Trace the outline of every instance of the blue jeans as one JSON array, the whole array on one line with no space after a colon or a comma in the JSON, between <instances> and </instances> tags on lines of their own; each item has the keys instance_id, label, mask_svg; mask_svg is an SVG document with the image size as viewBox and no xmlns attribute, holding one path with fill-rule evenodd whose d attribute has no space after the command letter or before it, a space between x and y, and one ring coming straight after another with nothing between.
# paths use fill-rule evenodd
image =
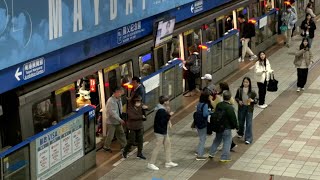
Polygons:
<instances>
[{"instance_id":1,"label":"blue jeans","mask_svg":"<svg viewBox=\"0 0 320 180\"><path fill-rule=\"evenodd\" d=\"M252 143L253 137L252 129L252 125L253 113L248 111L249 107L245 105L240 106L242 107L239 106L238 113L239 129L237 133L242 136L245 134L245 141L250 141L248 142ZM246 125L245 132L244 134L244 125Z\"/></svg>"},{"instance_id":2,"label":"blue jeans","mask_svg":"<svg viewBox=\"0 0 320 180\"><path fill-rule=\"evenodd\" d=\"M198 150L197 148L198 157L203 157L204 153L205 144L207 133L207 127L205 128L199 129L197 128L199 139Z\"/></svg>"},{"instance_id":3,"label":"blue jeans","mask_svg":"<svg viewBox=\"0 0 320 180\"><path fill-rule=\"evenodd\" d=\"M220 133L216 133L216 136L210 149L210 155L214 155L216 153L217 149L221 142L222 140L223 142L223 147L221 156L221 160L230 160L230 150L232 139L231 129L225 129L224 131Z\"/></svg>"}]
</instances>

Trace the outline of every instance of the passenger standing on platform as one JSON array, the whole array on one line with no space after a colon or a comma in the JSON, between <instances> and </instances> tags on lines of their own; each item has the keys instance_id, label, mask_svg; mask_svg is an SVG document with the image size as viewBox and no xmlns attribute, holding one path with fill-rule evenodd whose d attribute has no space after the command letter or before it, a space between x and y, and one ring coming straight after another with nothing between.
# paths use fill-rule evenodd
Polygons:
<instances>
[{"instance_id":1,"label":"passenger standing on platform","mask_svg":"<svg viewBox=\"0 0 320 180\"><path fill-rule=\"evenodd\" d=\"M168 111L169 109L169 97L167 96L160 96L159 99L159 104L157 105L155 109L156 113L154 123L154 131L156 138L156 147L153 149L151 159L147 166L147 168L154 170L159 170L159 168L155 165L158 154L162 145L164 145L164 149L166 157L166 160L165 167L169 168L170 167L175 167L179 164L172 162L171 157L171 145L170 138L168 132L168 126L170 129L172 125L170 121L170 118L173 114L173 112Z\"/></svg>"},{"instance_id":2,"label":"passenger standing on platform","mask_svg":"<svg viewBox=\"0 0 320 180\"><path fill-rule=\"evenodd\" d=\"M207 133L207 121L209 114L210 116L211 110L210 111L209 108L210 101L209 100L209 93L205 92L202 92L199 99L199 102L196 107L196 111L201 113L203 118L202 117L203 122L204 123L202 123L204 127L198 128L196 123L195 125L196 129L197 129L199 138L199 142L197 150L197 155L196 160L206 160L206 157L204 157L204 152L205 144Z\"/></svg>"},{"instance_id":3,"label":"passenger standing on platform","mask_svg":"<svg viewBox=\"0 0 320 180\"><path fill-rule=\"evenodd\" d=\"M140 97L142 98L142 107L144 119L146 119L146 111L148 108L148 107L145 103L145 95L146 93L144 85L142 84L140 78L138 77L133 77L132 80L133 91L131 91L130 98L128 99Z\"/></svg>"},{"instance_id":4,"label":"passenger standing on platform","mask_svg":"<svg viewBox=\"0 0 320 180\"><path fill-rule=\"evenodd\" d=\"M304 90L304 87L306 83L308 74L308 68L311 63L313 63L312 59L313 57L307 38L303 38L302 42L299 49L295 54L294 64L297 69L297 92L300 92L300 90Z\"/></svg>"},{"instance_id":5,"label":"passenger standing on platform","mask_svg":"<svg viewBox=\"0 0 320 180\"><path fill-rule=\"evenodd\" d=\"M312 3L310 2L309 2L306 7L305 13L306 12L308 14L310 14L313 19L316 17L316 16L313 11L312 7Z\"/></svg>"},{"instance_id":6,"label":"passenger standing on platform","mask_svg":"<svg viewBox=\"0 0 320 180\"><path fill-rule=\"evenodd\" d=\"M252 121L253 117L254 105L257 102L256 97L257 95L253 89L252 90L251 79L248 77L244 77L244 78L240 87L237 91L235 98L238 104L238 116L239 128L237 132L239 138L241 138L245 135L244 139L246 144L251 144L253 140ZM245 130L245 134L244 132L244 128ZM244 127L246 124L245 129Z\"/></svg>"},{"instance_id":7,"label":"passenger standing on platform","mask_svg":"<svg viewBox=\"0 0 320 180\"><path fill-rule=\"evenodd\" d=\"M255 64L255 78L257 82L258 89L259 99L258 107L263 109L267 107L269 105L265 104L265 100L267 85L268 80L269 82L270 76L273 71L271 68L270 62L269 61L266 56L266 54L262 51L258 54L259 59Z\"/></svg>"},{"instance_id":8,"label":"passenger standing on platform","mask_svg":"<svg viewBox=\"0 0 320 180\"><path fill-rule=\"evenodd\" d=\"M143 145L143 136L144 130L143 122L144 120L142 106L142 98L139 96L128 102L128 107L127 111L128 115L128 118L126 123L128 131L128 142L124 149L123 153L122 154L124 158L127 158L127 154L129 151L132 145L134 145L136 141L137 143L137 149L138 147L137 157L141 159L146 159L142 153Z\"/></svg>"},{"instance_id":9,"label":"passenger standing on platform","mask_svg":"<svg viewBox=\"0 0 320 180\"><path fill-rule=\"evenodd\" d=\"M199 54L197 51L197 50L196 46L192 45L194 46L189 47L189 56L187 60L188 61L183 61L187 69L186 75L186 79L188 83L188 93L183 96L187 97L194 96L196 93L196 78L199 77L201 71L201 67L200 63L202 63L197 61L200 60Z\"/></svg>"},{"instance_id":10,"label":"passenger standing on platform","mask_svg":"<svg viewBox=\"0 0 320 180\"><path fill-rule=\"evenodd\" d=\"M311 15L307 13L306 16L305 20L303 21L301 25L301 29L303 30L302 35L307 38L308 38L309 46L311 49L312 42L314 37L314 33L316 29L316 25L314 21L312 20Z\"/></svg>"},{"instance_id":11,"label":"passenger standing on platform","mask_svg":"<svg viewBox=\"0 0 320 180\"><path fill-rule=\"evenodd\" d=\"M205 85L207 85L203 88L203 92L207 92L205 93L209 94L209 99L210 103L208 104L209 108L209 109L213 109L212 105L211 104L212 101L214 101L216 95L215 86L213 82L212 81L212 75L210 74L205 74L201 79L205 81ZM209 120L208 122L207 131L207 135L212 135L212 130L211 125Z\"/></svg>"},{"instance_id":12,"label":"passenger standing on platform","mask_svg":"<svg viewBox=\"0 0 320 180\"><path fill-rule=\"evenodd\" d=\"M215 155L217 151L218 146L220 145L221 141L223 141L223 146L221 155L220 162L227 162L231 161L230 155L230 151L232 139L232 135L231 130L234 129L238 129L238 124L235 112L234 113L234 108L230 102L231 96L231 95L230 91L223 91L223 102L218 103L216 108L221 110L225 112L224 117L223 115L224 125L225 128L223 132L217 133L209 152L209 158L213 158Z\"/></svg>"},{"instance_id":13,"label":"passenger standing on platform","mask_svg":"<svg viewBox=\"0 0 320 180\"><path fill-rule=\"evenodd\" d=\"M103 149L107 151L112 152L111 147L110 149L111 142L114 136L115 135L121 146L121 149L125 147L127 142L125 134L122 126L123 124L124 126L125 122L121 117L122 111L122 104L121 97L124 93L124 92L123 88L119 87L117 87L114 91L112 96L107 100L106 107L107 127L107 136L105 140Z\"/></svg>"},{"instance_id":14,"label":"passenger standing on platform","mask_svg":"<svg viewBox=\"0 0 320 180\"><path fill-rule=\"evenodd\" d=\"M211 105L213 109L213 111L215 110L218 103L223 102L223 95L222 95L224 91L230 91L230 89L228 83L224 82L220 82L218 87L217 88L217 93L214 101L211 101ZM234 150L232 149L238 146L235 144L233 140L232 139L230 150ZM235 103L235 101L233 97L231 97L229 101L231 105L234 105Z\"/></svg>"},{"instance_id":15,"label":"passenger standing on platform","mask_svg":"<svg viewBox=\"0 0 320 180\"><path fill-rule=\"evenodd\" d=\"M284 33L284 34L286 38L286 42L285 42L287 47L289 48L291 44L291 38L292 30L294 26L294 25L297 21L297 16L292 10L291 6L288 6L287 9L287 11L283 13L281 19L283 23L283 25L287 27L287 29Z\"/></svg>"},{"instance_id":16,"label":"passenger standing on platform","mask_svg":"<svg viewBox=\"0 0 320 180\"><path fill-rule=\"evenodd\" d=\"M253 53L248 44L249 44L250 38L254 36L252 35L251 31L252 31L249 23L245 20L244 15L240 14L238 17L238 20L240 24L240 35L239 35L242 45L242 53L240 59L239 57L239 62L243 62L247 52L250 56L250 61L251 61L258 57Z\"/></svg>"}]
</instances>

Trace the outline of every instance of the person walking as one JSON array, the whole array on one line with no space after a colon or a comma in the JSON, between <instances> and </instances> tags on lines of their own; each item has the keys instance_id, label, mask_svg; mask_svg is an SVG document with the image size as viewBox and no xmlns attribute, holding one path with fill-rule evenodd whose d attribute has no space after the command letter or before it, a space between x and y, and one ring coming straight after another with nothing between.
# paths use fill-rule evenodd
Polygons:
<instances>
[{"instance_id":1,"label":"person walking","mask_svg":"<svg viewBox=\"0 0 320 180\"><path fill-rule=\"evenodd\" d=\"M204 157L204 152L205 144L207 133L207 125L208 117L211 111L209 109L209 103L210 105L209 97L209 93L205 92L202 92L199 99L199 102L196 107L196 111L201 113L202 117L201 120L204 122L200 123L204 126L199 128L195 122L195 126L197 130L199 138L199 142L197 150L197 155L196 160L206 160L206 157Z\"/></svg>"},{"instance_id":2,"label":"person walking","mask_svg":"<svg viewBox=\"0 0 320 180\"><path fill-rule=\"evenodd\" d=\"M168 126L171 127L172 125L170 121L170 118L173 114L173 112L169 111L169 97L167 96L160 96L159 99L159 103L156 107L155 109L156 113L154 123L154 131L156 138L156 145L153 150L152 153L151 159L147 166L147 168L151 169L152 170L159 170L159 168L155 165L158 154L162 145L164 145L164 149L166 157L166 161L165 166L166 168L175 167L179 164L172 162L171 157L171 145L170 138L168 132Z\"/></svg>"},{"instance_id":3,"label":"person walking","mask_svg":"<svg viewBox=\"0 0 320 180\"><path fill-rule=\"evenodd\" d=\"M121 116L122 114L122 104L121 97L124 93L124 91L122 87L117 87L114 91L112 96L107 100L106 107L107 128L107 136L104 143L103 149L106 151L112 152L111 147L110 149L111 142L114 136L115 135L121 146L121 149L125 147L127 142L125 134L122 125L126 124L125 123Z\"/></svg>"},{"instance_id":4,"label":"person walking","mask_svg":"<svg viewBox=\"0 0 320 180\"><path fill-rule=\"evenodd\" d=\"M311 63L313 63L312 59L313 57L312 53L310 49L309 43L307 38L303 38L303 39L300 46L298 51L295 54L294 64L297 69L297 92L300 92L300 90L304 90L305 85L307 80L308 72L308 68Z\"/></svg>"},{"instance_id":5,"label":"person walking","mask_svg":"<svg viewBox=\"0 0 320 180\"><path fill-rule=\"evenodd\" d=\"M265 104L265 100L267 85L268 80L269 82L270 76L273 71L271 68L270 62L269 61L266 56L265 52L261 51L258 56L259 60L255 63L255 78L257 82L258 89L259 99L258 107L263 109L267 107L269 105Z\"/></svg>"},{"instance_id":6,"label":"person walking","mask_svg":"<svg viewBox=\"0 0 320 180\"><path fill-rule=\"evenodd\" d=\"M295 0L290 0L290 4L293 12L294 13L297 15L297 22L298 20L298 12L296 6ZM291 39L294 35L294 31L296 30L296 23L295 23L292 29L291 35Z\"/></svg>"},{"instance_id":7,"label":"person walking","mask_svg":"<svg viewBox=\"0 0 320 180\"><path fill-rule=\"evenodd\" d=\"M144 119L142 105L142 98L139 96L128 102L128 110L127 108L128 118L126 124L128 131L128 142L123 151L122 156L127 159L127 155L132 145L136 144L137 143L138 152L137 153L137 157L141 159L146 159L144 155L142 154L143 144L143 134L144 132L143 127L144 129L143 123Z\"/></svg>"},{"instance_id":8,"label":"person walking","mask_svg":"<svg viewBox=\"0 0 320 180\"><path fill-rule=\"evenodd\" d=\"M233 107L230 102L231 96L231 95L230 91L223 91L222 95L223 97L223 102L218 103L216 109L222 109L220 110L225 112L223 117L224 125L224 131L222 132L216 133L216 137L213 141L209 154L209 158L213 158L215 155L217 151L218 146L220 145L221 141L223 141L223 146L221 155L220 160L220 162L227 162L231 161L230 154L231 143L232 139L232 135L231 130L234 129L238 129L238 124L235 112Z\"/></svg>"},{"instance_id":9,"label":"person walking","mask_svg":"<svg viewBox=\"0 0 320 180\"><path fill-rule=\"evenodd\" d=\"M313 11L312 6L313 6L311 2L309 2L306 7L305 12L306 14L310 14L313 19L316 17L316 16Z\"/></svg>"},{"instance_id":10,"label":"person walking","mask_svg":"<svg viewBox=\"0 0 320 180\"><path fill-rule=\"evenodd\" d=\"M243 62L247 52L250 56L250 59L248 60L252 61L258 57L252 52L252 51L248 45L251 37L253 37L252 32L251 34L252 29L251 29L249 24L245 19L243 14L241 14L238 16L238 20L240 24L240 35L239 35L242 45L242 53L240 59L239 57L239 62Z\"/></svg>"},{"instance_id":11,"label":"person walking","mask_svg":"<svg viewBox=\"0 0 320 180\"><path fill-rule=\"evenodd\" d=\"M251 79L248 77L244 77L244 78L241 85L238 89L236 94L235 99L238 104L238 116L239 128L237 132L239 138L242 138L245 134L245 144L251 144L253 140L252 122L253 116L254 105L257 101L256 99L257 95L253 89L252 88ZM245 133L244 133L244 129L245 129ZM245 124L245 128L244 127Z\"/></svg>"},{"instance_id":12,"label":"person walking","mask_svg":"<svg viewBox=\"0 0 320 180\"><path fill-rule=\"evenodd\" d=\"M214 100L216 95L215 86L213 82L212 81L212 75L210 74L205 74L201 79L205 81L205 86L202 91L203 92L207 92L205 93L209 94L209 101L213 101ZM210 121L208 121L207 130L207 135L212 135L212 130L211 126ZM211 104L210 102L208 105L209 109L213 109L212 105Z\"/></svg>"},{"instance_id":13,"label":"person walking","mask_svg":"<svg viewBox=\"0 0 320 180\"><path fill-rule=\"evenodd\" d=\"M303 21L301 25L301 29L303 30L302 35L307 38L308 38L309 46L311 49L312 42L314 37L314 33L316 29L316 25L314 21L312 20L312 16L308 13L307 12L305 20Z\"/></svg>"},{"instance_id":14,"label":"person walking","mask_svg":"<svg viewBox=\"0 0 320 180\"><path fill-rule=\"evenodd\" d=\"M287 29L284 32L285 38L286 36L286 40L285 42L287 47L289 48L291 44L291 38L292 30L294 26L294 25L297 21L297 14L295 14L292 10L291 6L288 6L287 9L287 11L283 13L281 19L283 23L283 24L281 25L286 26Z\"/></svg>"}]
</instances>

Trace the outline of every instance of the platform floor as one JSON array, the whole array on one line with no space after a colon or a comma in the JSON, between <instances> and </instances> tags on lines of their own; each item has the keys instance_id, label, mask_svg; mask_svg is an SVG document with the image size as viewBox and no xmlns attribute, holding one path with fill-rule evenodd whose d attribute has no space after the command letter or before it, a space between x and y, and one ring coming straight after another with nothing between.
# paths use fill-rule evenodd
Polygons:
<instances>
[{"instance_id":1,"label":"platform floor","mask_svg":"<svg viewBox=\"0 0 320 180\"><path fill-rule=\"evenodd\" d=\"M238 146L231 154L232 161L228 163L219 163L220 151L213 160L196 161L194 155L198 142L198 137L196 131L191 129L192 115L197 98L188 101L184 109L175 115L175 124L170 131L172 144L172 160L180 165L174 168L164 168L164 154L163 149L160 153L156 165L160 168L159 172L146 169L148 161L137 159L135 149L126 160L122 159L119 150L111 154L102 150L97 151L97 167L79 178L81 179L122 180L149 180L154 179L175 180L207 180L255 180L270 179L270 175L274 175L274 180L309 179L320 180L320 70L320 55L319 50L320 38L316 33L312 48L315 62L310 69L308 80L305 91L296 92L296 70L293 64L294 56L289 52L295 52L301 42L301 37L295 36L291 47L287 48L282 45L276 45L266 52L276 78L279 82L279 90L273 93L267 92L266 103L270 105L264 110L255 107L253 124L254 136L254 142L250 145L245 145L243 140L233 137ZM254 79L252 66L254 62L246 62L242 64L243 70L234 74L226 79L230 84L233 95L241 83L244 76L248 76ZM144 155L149 159L155 142L152 132L147 132L145 140ZM206 146L207 152L215 135L207 137ZM257 85L253 80L253 87L257 92Z\"/></svg>"}]
</instances>

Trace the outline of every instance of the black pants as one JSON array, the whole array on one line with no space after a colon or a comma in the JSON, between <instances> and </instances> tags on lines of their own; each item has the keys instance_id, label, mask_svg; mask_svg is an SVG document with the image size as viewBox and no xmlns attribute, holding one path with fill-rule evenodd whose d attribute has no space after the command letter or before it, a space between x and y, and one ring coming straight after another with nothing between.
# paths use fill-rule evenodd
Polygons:
<instances>
[{"instance_id":1,"label":"black pants","mask_svg":"<svg viewBox=\"0 0 320 180\"><path fill-rule=\"evenodd\" d=\"M265 100L266 92L267 82L265 81L264 83L258 82L257 83L258 87L259 101L259 105L261 105L265 104Z\"/></svg>"},{"instance_id":2,"label":"black pants","mask_svg":"<svg viewBox=\"0 0 320 180\"><path fill-rule=\"evenodd\" d=\"M305 85L307 81L308 72L308 68L297 68L297 87L300 88L304 88Z\"/></svg>"},{"instance_id":3,"label":"black pants","mask_svg":"<svg viewBox=\"0 0 320 180\"><path fill-rule=\"evenodd\" d=\"M137 142L138 153L137 153L138 155L142 154L143 144L143 129L135 130L131 130L129 129L128 131L129 135L128 133L129 138L127 144L124 149L124 153L125 151L126 153L130 150L132 145L134 145L135 142Z\"/></svg>"},{"instance_id":4,"label":"black pants","mask_svg":"<svg viewBox=\"0 0 320 180\"><path fill-rule=\"evenodd\" d=\"M293 37L295 29L296 29L296 25L294 24L292 31L291 37Z\"/></svg>"},{"instance_id":5,"label":"black pants","mask_svg":"<svg viewBox=\"0 0 320 180\"><path fill-rule=\"evenodd\" d=\"M196 75L191 72L188 72L187 80L188 82L188 88L189 92L190 92L196 88Z\"/></svg>"}]
</instances>

